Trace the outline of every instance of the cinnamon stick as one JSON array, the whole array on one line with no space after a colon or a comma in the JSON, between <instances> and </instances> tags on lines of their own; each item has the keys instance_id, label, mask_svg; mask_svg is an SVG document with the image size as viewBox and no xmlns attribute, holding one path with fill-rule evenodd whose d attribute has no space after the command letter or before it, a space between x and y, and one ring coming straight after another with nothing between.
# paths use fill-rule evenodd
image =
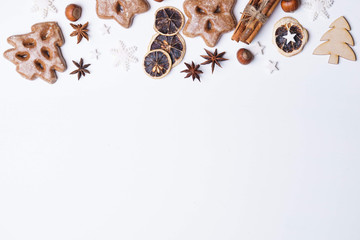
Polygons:
<instances>
[{"instance_id":1,"label":"cinnamon stick","mask_svg":"<svg viewBox=\"0 0 360 240\"><path fill-rule=\"evenodd\" d=\"M234 33L232 37L232 41L233 40L237 42L241 41L240 40L240 37L241 33L245 30L246 26L248 23L250 19L250 16L247 14L243 13L239 22L238 23L236 28L235 29ZM250 0L248 4L248 5L257 6L259 0Z\"/></svg>"},{"instance_id":2,"label":"cinnamon stick","mask_svg":"<svg viewBox=\"0 0 360 240\"><path fill-rule=\"evenodd\" d=\"M260 30L264 23L264 22L259 21L261 20L255 18L255 16L249 16L248 14L244 13L241 18L241 19L238 24L232 37L232 41L233 40L238 42L241 41L247 44L250 44ZM269 17L273 12L278 4L279 4L280 0L270 0L261 11L261 12L264 16ZM256 9L260 9L259 8L264 0L250 0L248 4L252 6Z\"/></svg>"},{"instance_id":3,"label":"cinnamon stick","mask_svg":"<svg viewBox=\"0 0 360 240\"><path fill-rule=\"evenodd\" d=\"M265 16L270 17L273 12L280 1L281 0L270 0L268 4L264 9L262 12ZM259 21L256 21L256 24L254 25L254 29L250 35L245 39L243 40L248 44L250 44L256 36L264 24Z\"/></svg>"}]
</instances>

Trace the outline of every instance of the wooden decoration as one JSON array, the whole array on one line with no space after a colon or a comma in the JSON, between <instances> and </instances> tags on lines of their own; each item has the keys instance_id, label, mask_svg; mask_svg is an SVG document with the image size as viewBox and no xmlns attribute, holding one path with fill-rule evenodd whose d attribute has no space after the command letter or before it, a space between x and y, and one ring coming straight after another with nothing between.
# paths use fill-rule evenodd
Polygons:
<instances>
[{"instance_id":1,"label":"wooden decoration","mask_svg":"<svg viewBox=\"0 0 360 240\"><path fill-rule=\"evenodd\" d=\"M331 29L322 36L321 41L326 41L316 48L313 53L315 55L330 55L329 62L331 64L339 64L339 56L352 61L356 61L356 56L353 50L350 46L354 46L354 40L349 32L351 29L346 19L342 16L333 22L330 26Z\"/></svg>"}]
</instances>

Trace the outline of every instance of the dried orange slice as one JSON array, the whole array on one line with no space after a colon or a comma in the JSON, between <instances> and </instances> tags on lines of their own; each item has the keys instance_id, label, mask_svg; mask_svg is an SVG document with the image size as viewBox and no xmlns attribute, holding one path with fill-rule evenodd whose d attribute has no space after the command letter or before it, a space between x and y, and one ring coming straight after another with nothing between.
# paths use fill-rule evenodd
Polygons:
<instances>
[{"instance_id":1,"label":"dried orange slice","mask_svg":"<svg viewBox=\"0 0 360 240\"><path fill-rule=\"evenodd\" d=\"M186 49L186 45L184 40L182 36L178 34L171 36L167 36L159 34L156 34L151 41L150 45L149 46L149 51L153 50L160 49L165 51L170 55L172 63L172 67L174 67L180 63L184 57Z\"/></svg>"},{"instance_id":2,"label":"dried orange slice","mask_svg":"<svg viewBox=\"0 0 360 240\"><path fill-rule=\"evenodd\" d=\"M174 35L178 33L179 33L183 26L185 21L184 16L181 11L176 8L172 7L164 7L159 9L158 9L155 14L155 23L154 27L155 31L163 35L170 36Z\"/></svg>"},{"instance_id":3,"label":"dried orange slice","mask_svg":"<svg viewBox=\"0 0 360 240\"><path fill-rule=\"evenodd\" d=\"M170 71L172 67L172 64L170 56L166 51L162 50L152 50L154 51L150 51L145 55L144 62L144 69L147 75L151 77L151 78L158 79L165 77Z\"/></svg>"},{"instance_id":4,"label":"dried orange slice","mask_svg":"<svg viewBox=\"0 0 360 240\"><path fill-rule=\"evenodd\" d=\"M287 57L293 56L301 52L308 40L308 33L306 29L295 19L290 17L284 17L277 22L274 26L273 33L273 42L281 54Z\"/></svg>"}]
</instances>

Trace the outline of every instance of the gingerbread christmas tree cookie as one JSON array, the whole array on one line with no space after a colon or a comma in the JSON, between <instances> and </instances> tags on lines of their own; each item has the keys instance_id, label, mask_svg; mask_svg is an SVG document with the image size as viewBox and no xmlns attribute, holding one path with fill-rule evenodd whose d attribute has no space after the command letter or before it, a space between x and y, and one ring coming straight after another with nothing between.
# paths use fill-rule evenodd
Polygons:
<instances>
[{"instance_id":1,"label":"gingerbread christmas tree cookie","mask_svg":"<svg viewBox=\"0 0 360 240\"><path fill-rule=\"evenodd\" d=\"M57 79L55 71L64 72L66 69L66 63L62 56L60 48L64 43L62 31L56 22L45 22L33 25L31 29L33 31L27 34L8 37L8 42L15 48L7 50L4 54L4 57L13 63L17 66L16 70L24 77L30 80L35 80L38 76L49 83L55 83Z\"/></svg>"},{"instance_id":2,"label":"gingerbread christmas tree cookie","mask_svg":"<svg viewBox=\"0 0 360 240\"><path fill-rule=\"evenodd\" d=\"M339 64L339 56L352 61L356 61L356 56L354 52L350 46L354 46L354 40L349 32L351 29L347 21L344 17L340 17L331 24L330 27L331 29L322 36L321 41L326 41L316 48L313 53L315 55L330 55L329 62L331 64Z\"/></svg>"},{"instance_id":3,"label":"gingerbread christmas tree cookie","mask_svg":"<svg viewBox=\"0 0 360 240\"><path fill-rule=\"evenodd\" d=\"M134 18L136 14L140 14L145 12L149 10L150 6L146 0L96 0L96 8L97 14L100 18L105 19L114 19L122 26L126 28L130 27Z\"/></svg>"},{"instance_id":4,"label":"gingerbread christmas tree cookie","mask_svg":"<svg viewBox=\"0 0 360 240\"><path fill-rule=\"evenodd\" d=\"M185 13L189 19L186 24L183 31L184 35L190 37L194 37L201 36L205 42L209 47L214 47L217 43L221 35L234 29L236 25L236 21L233 12L233 8L235 4L236 0L185 0L183 5Z\"/></svg>"}]
</instances>

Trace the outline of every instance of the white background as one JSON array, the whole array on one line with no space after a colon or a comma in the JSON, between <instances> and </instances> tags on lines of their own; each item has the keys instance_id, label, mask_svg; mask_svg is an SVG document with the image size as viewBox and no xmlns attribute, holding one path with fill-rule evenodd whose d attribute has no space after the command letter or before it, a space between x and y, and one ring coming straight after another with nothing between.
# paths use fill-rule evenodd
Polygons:
<instances>
[{"instance_id":1,"label":"white background","mask_svg":"<svg viewBox=\"0 0 360 240\"><path fill-rule=\"evenodd\" d=\"M166 0L162 3L151 1L151 11L136 17L133 26L126 30L112 20L100 20L95 14L95 1L75 1L83 6L83 16L78 23L90 22L90 41L83 40L78 46L75 38L68 37L72 30L63 13L70 1L55 0L59 13L50 13L46 20L57 20L67 40L62 52L68 64L68 71L59 74L58 83L51 85L41 80L31 81L21 78L12 63L0 56L0 236L1 240L206 240L320 240L360 240L360 147L360 92L359 63L342 60L338 66L327 65L328 56L313 56L312 52L332 21L344 15L352 27L351 32L357 45L360 35L360 2L356 0L337 0L330 10L331 19L320 18L315 23L303 7L293 14L285 14L279 6L255 40L266 46L264 55L258 55L251 65L243 66L236 61L236 50L245 45L230 40L232 33L225 34L217 46L229 60L211 74L210 66L203 66L202 83L183 78L183 64L173 69L170 75L161 80L151 80L143 73L141 62L154 31L152 27L155 11L159 6L172 5L182 9L182 1ZM44 21L40 15L30 11L32 0L1 1L0 18L0 53L11 47L6 41L9 36L29 32L32 24ZM297 18L309 31L310 39L303 52L292 58L285 58L277 52L271 41L272 27L278 19L288 15ZM109 50L118 46L120 38L129 46L138 46L137 57L141 60L128 72L113 66L114 59ZM200 38L186 39L188 51L183 61L200 63L206 46ZM70 72L75 69L71 61L81 58L92 64L89 69L92 73L79 81ZM278 61L280 71L270 74L266 68L268 59ZM102 54L99 61L89 58L89 51L97 48ZM111 25L111 35L103 36L99 30L104 23ZM235 14L239 17L247 2L243 0L236 3ZM360 55L359 44L353 50Z\"/></svg>"}]
</instances>

